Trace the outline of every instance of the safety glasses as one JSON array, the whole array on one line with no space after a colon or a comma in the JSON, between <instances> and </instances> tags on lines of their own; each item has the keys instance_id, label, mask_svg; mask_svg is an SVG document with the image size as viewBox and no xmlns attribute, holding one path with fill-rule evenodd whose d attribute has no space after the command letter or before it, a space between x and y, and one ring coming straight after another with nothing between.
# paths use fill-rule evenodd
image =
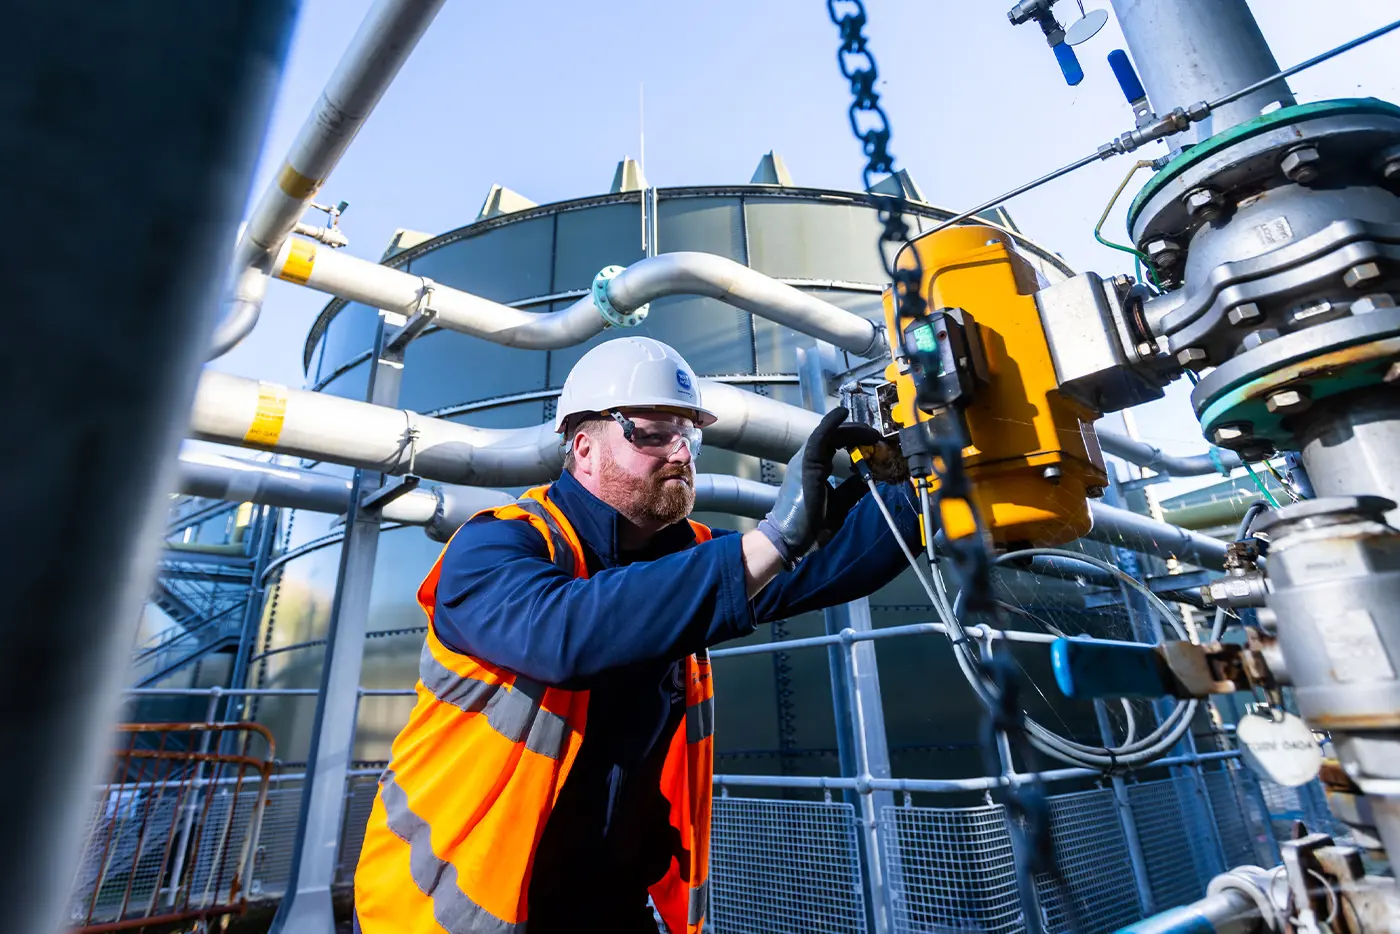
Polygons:
<instances>
[{"instance_id":1,"label":"safety glasses","mask_svg":"<svg viewBox=\"0 0 1400 934\"><path fill-rule=\"evenodd\" d=\"M677 452L683 444L687 446L692 459L697 459L701 450L702 433L700 429L667 422L638 422L615 412L609 412L610 416L621 426L625 439L640 452L656 458L668 458Z\"/></svg>"}]
</instances>

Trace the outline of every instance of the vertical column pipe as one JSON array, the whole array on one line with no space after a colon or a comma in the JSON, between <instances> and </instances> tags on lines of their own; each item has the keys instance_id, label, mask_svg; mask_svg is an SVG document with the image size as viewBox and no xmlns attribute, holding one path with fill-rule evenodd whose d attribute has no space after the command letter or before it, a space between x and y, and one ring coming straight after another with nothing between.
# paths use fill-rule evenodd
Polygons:
<instances>
[{"instance_id":1,"label":"vertical column pipe","mask_svg":"<svg viewBox=\"0 0 1400 934\"><path fill-rule=\"evenodd\" d=\"M1280 69L1245 0L1112 0L1112 5L1137 70L1157 115L1203 100L1210 101L1270 76ZM1260 115L1262 108L1276 102L1286 106L1296 103L1283 78L1215 111L1208 119L1168 141L1176 146L1197 142Z\"/></svg>"}]
</instances>

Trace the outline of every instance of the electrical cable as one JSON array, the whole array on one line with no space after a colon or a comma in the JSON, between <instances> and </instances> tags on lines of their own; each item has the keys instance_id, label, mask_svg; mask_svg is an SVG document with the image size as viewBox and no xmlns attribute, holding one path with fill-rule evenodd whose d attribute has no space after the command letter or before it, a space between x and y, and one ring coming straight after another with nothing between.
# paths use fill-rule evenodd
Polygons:
<instances>
[{"instance_id":1,"label":"electrical cable","mask_svg":"<svg viewBox=\"0 0 1400 934\"><path fill-rule=\"evenodd\" d=\"M1240 522L1235 540L1239 542L1248 538L1253 522L1258 515L1268 509L1265 503L1256 501L1247 508ZM1223 634L1227 618L1226 609L1222 606L1217 606L1209 636L1207 641L1214 642L1219 640Z\"/></svg>"},{"instance_id":2,"label":"electrical cable","mask_svg":"<svg viewBox=\"0 0 1400 934\"><path fill-rule=\"evenodd\" d=\"M1267 502L1272 508L1277 509L1282 508L1276 499L1261 480L1250 464L1246 462L1243 465L1254 484Z\"/></svg>"},{"instance_id":3,"label":"electrical cable","mask_svg":"<svg viewBox=\"0 0 1400 934\"><path fill-rule=\"evenodd\" d=\"M1055 733L1029 716L1025 718L1026 733L1033 746L1042 752L1074 766L1105 770L1144 765L1169 753L1189 728L1198 705L1197 700L1179 701L1155 729L1140 739L1136 737L1136 725L1130 704L1124 701L1128 727L1126 739L1117 746L1083 744ZM960 598L950 604L941 577L937 572L933 536L929 535L931 510L927 483L916 480L933 578L938 584L931 583L904 539L868 471L863 477L880 511L930 601L953 648L955 659L972 689L984 703L996 703L996 689L981 669L981 660L972 649L968 631L959 621ZM991 560L994 567L1030 557L1046 556L1078 561L1108 573L1139 592L1181 640L1188 635L1162 599L1142 583L1106 561L1083 554L1055 548L1031 548L999 555Z\"/></svg>"},{"instance_id":4,"label":"electrical cable","mask_svg":"<svg viewBox=\"0 0 1400 934\"><path fill-rule=\"evenodd\" d=\"M1094 238L1102 245L1135 256L1135 268L1140 282L1144 265L1154 286L1160 287L1160 283L1149 259L1140 250L1108 240L1102 236L1102 229L1118 199L1136 173L1143 168L1151 168L1154 164L1153 160L1138 160L1131 167L1110 198L1093 230Z\"/></svg>"}]
</instances>

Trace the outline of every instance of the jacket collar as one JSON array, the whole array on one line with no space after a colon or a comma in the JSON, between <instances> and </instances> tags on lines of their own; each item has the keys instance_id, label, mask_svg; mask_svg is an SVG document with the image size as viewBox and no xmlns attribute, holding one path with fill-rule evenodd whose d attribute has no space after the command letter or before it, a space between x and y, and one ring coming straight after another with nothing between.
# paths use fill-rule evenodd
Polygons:
<instances>
[{"instance_id":1,"label":"jacket collar","mask_svg":"<svg viewBox=\"0 0 1400 934\"><path fill-rule=\"evenodd\" d=\"M559 480L550 485L547 495L569 521L580 540L599 560L603 567L612 567L638 560L649 560L684 549L695 543L695 534L687 521L682 520L658 532L642 550L623 554L618 545L618 527L621 516L616 510L583 487L571 473L564 471Z\"/></svg>"}]
</instances>

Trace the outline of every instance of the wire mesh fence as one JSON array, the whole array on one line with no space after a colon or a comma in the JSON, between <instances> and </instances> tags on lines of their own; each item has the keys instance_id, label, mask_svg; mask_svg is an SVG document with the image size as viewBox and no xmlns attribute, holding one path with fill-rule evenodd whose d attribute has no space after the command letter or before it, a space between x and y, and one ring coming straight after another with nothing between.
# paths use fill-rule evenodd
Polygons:
<instances>
[{"instance_id":1,"label":"wire mesh fence","mask_svg":"<svg viewBox=\"0 0 1400 934\"><path fill-rule=\"evenodd\" d=\"M246 871L257 838L273 755L271 735L257 724L127 724L120 727L106 782L97 788L84 849L78 861L69 902L69 919L77 931L96 932L138 926L143 921L172 923L192 919L204 919L240 910L246 902Z\"/></svg>"},{"instance_id":2,"label":"wire mesh fence","mask_svg":"<svg viewBox=\"0 0 1400 934\"><path fill-rule=\"evenodd\" d=\"M710 928L717 934L797 934L801 932L865 932L866 912L854 807L845 802L812 802L720 797L714 799L710 865Z\"/></svg>"},{"instance_id":3,"label":"wire mesh fence","mask_svg":"<svg viewBox=\"0 0 1400 934\"><path fill-rule=\"evenodd\" d=\"M1154 908L1159 910L1187 903L1200 897L1214 874L1220 870L1216 865L1214 846L1217 838L1215 828L1204 826L1193 814L1199 808L1190 777L1178 777L1129 785L1128 798L1137 830Z\"/></svg>"}]
</instances>

